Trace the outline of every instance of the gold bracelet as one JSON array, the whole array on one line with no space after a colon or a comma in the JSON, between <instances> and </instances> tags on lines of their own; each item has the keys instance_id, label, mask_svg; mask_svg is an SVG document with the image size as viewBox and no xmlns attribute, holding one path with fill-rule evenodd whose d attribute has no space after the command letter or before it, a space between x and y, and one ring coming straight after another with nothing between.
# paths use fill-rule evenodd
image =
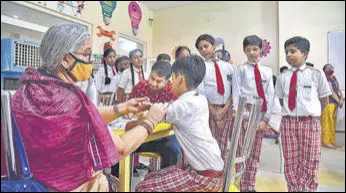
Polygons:
<instances>
[{"instance_id":1,"label":"gold bracelet","mask_svg":"<svg viewBox=\"0 0 346 193\"><path fill-rule=\"evenodd\" d=\"M123 115L123 114L119 112L118 105L114 105L113 108L113 109L115 113L118 117L122 117Z\"/></svg>"}]
</instances>

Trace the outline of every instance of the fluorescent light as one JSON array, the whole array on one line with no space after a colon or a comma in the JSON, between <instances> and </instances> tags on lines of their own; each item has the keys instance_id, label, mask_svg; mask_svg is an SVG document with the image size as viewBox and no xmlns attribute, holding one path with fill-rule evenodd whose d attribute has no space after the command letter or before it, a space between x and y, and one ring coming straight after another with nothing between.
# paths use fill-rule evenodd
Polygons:
<instances>
[{"instance_id":1,"label":"fluorescent light","mask_svg":"<svg viewBox=\"0 0 346 193\"><path fill-rule=\"evenodd\" d=\"M18 18L18 16L17 15L13 15L14 18Z\"/></svg>"},{"instance_id":2,"label":"fluorescent light","mask_svg":"<svg viewBox=\"0 0 346 193\"><path fill-rule=\"evenodd\" d=\"M1 23L4 23L12 25L23 28L29 29L34 31L38 31L44 33L48 30L48 27L29 22L23 20L10 17L5 15L1 15Z\"/></svg>"}]
</instances>

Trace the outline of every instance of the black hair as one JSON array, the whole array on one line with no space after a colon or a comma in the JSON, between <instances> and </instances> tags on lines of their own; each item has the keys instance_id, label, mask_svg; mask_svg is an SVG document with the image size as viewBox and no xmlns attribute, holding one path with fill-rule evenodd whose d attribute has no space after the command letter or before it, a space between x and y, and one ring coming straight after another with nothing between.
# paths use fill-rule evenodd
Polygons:
<instances>
[{"instance_id":1,"label":"black hair","mask_svg":"<svg viewBox=\"0 0 346 193\"><path fill-rule=\"evenodd\" d=\"M305 62L307 66L314 67L314 64L313 64L309 62Z\"/></svg>"},{"instance_id":2,"label":"black hair","mask_svg":"<svg viewBox=\"0 0 346 193\"><path fill-rule=\"evenodd\" d=\"M174 63L172 67L172 72L176 74L176 75L180 74L184 76L186 81L186 87L189 88L197 88L204 78L204 77L206 73L206 68L204 60L199 56L195 55L189 55L191 56L186 56L178 58Z\"/></svg>"},{"instance_id":3,"label":"black hair","mask_svg":"<svg viewBox=\"0 0 346 193\"><path fill-rule=\"evenodd\" d=\"M243 50L245 50L245 48L249 45L258 45L261 50L262 46L262 39L255 35L249 35L251 36L246 36L243 41Z\"/></svg>"},{"instance_id":4,"label":"black hair","mask_svg":"<svg viewBox=\"0 0 346 193\"><path fill-rule=\"evenodd\" d=\"M310 44L309 40L303 37L298 36L294 36L296 37L293 37L285 41L284 47L285 49L286 51L286 49L289 45L293 45L297 47L301 52L305 52L309 53L310 49Z\"/></svg>"},{"instance_id":5,"label":"black hair","mask_svg":"<svg viewBox=\"0 0 346 193\"><path fill-rule=\"evenodd\" d=\"M171 57L167 54L165 53L160 54L158 55L156 60L157 62L161 60L168 60L170 62L171 61Z\"/></svg>"},{"instance_id":6,"label":"black hair","mask_svg":"<svg viewBox=\"0 0 346 193\"><path fill-rule=\"evenodd\" d=\"M159 61L155 63L152 67L151 71L153 72L153 71L157 73L160 77L165 77L166 81L170 77L172 72L172 68L170 63L165 61Z\"/></svg>"},{"instance_id":7,"label":"black hair","mask_svg":"<svg viewBox=\"0 0 346 193\"><path fill-rule=\"evenodd\" d=\"M189 53L190 55L191 53L191 52L189 48L185 46L180 46L176 49L175 54L175 59L177 59L179 55L183 50L187 50Z\"/></svg>"},{"instance_id":8,"label":"black hair","mask_svg":"<svg viewBox=\"0 0 346 193\"><path fill-rule=\"evenodd\" d=\"M143 57L143 51L140 49L135 49L131 51L130 50L129 57L131 59L132 59L134 54L137 52L140 52ZM131 75L132 81L132 86L134 86L135 85L134 80L134 71L132 61L130 64ZM140 68L143 80L145 80L144 73L142 65Z\"/></svg>"},{"instance_id":9,"label":"black hair","mask_svg":"<svg viewBox=\"0 0 346 193\"><path fill-rule=\"evenodd\" d=\"M110 84L111 80L108 75L108 70L107 65L105 59L103 63L104 65L105 75L106 75L105 79L105 83L106 85ZM103 57L105 58L112 52L114 52L116 56L116 53L114 49L112 48L108 48L110 49L106 49L104 52Z\"/></svg>"},{"instance_id":10,"label":"black hair","mask_svg":"<svg viewBox=\"0 0 346 193\"><path fill-rule=\"evenodd\" d=\"M125 60L129 60L128 61L130 60L128 56L122 56L118 58L117 59L115 63L116 71L118 72L119 71L118 67L119 63Z\"/></svg>"},{"instance_id":11,"label":"black hair","mask_svg":"<svg viewBox=\"0 0 346 193\"><path fill-rule=\"evenodd\" d=\"M282 73L286 70L288 70L288 67L286 66L284 66L280 68L280 73Z\"/></svg>"},{"instance_id":12,"label":"black hair","mask_svg":"<svg viewBox=\"0 0 346 193\"><path fill-rule=\"evenodd\" d=\"M212 45L215 45L215 41L214 37L208 34L202 34L204 35L200 35L197 39L195 43L195 46L198 50L198 44L201 42L199 41L203 41L203 40L208 42Z\"/></svg>"},{"instance_id":13,"label":"black hair","mask_svg":"<svg viewBox=\"0 0 346 193\"><path fill-rule=\"evenodd\" d=\"M325 72L326 69L329 65L333 67L331 64L326 64L325 66L324 64L323 71Z\"/></svg>"}]
</instances>

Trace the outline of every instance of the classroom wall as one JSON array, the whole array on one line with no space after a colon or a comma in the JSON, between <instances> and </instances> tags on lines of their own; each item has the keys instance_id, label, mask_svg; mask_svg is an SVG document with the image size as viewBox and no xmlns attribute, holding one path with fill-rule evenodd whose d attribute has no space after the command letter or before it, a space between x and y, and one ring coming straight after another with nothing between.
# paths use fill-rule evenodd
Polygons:
<instances>
[{"instance_id":1,"label":"classroom wall","mask_svg":"<svg viewBox=\"0 0 346 193\"><path fill-rule=\"evenodd\" d=\"M263 58L263 63L272 67L274 73L278 72L278 55L276 47L278 46L277 27L277 2L236 2L219 2L205 2L197 4L188 5L181 7L165 9L154 12L153 45L153 57L163 52L171 54L174 47L178 45L185 45L189 47L194 54L198 52L194 45L196 40L199 35L206 33L216 36L220 36L224 38L226 48L230 53L235 64L245 63L246 57L243 52L242 43L245 36L255 34L269 41L272 47L271 52L267 57Z\"/></svg>"},{"instance_id":2,"label":"classroom wall","mask_svg":"<svg viewBox=\"0 0 346 193\"><path fill-rule=\"evenodd\" d=\"M119 34L122 34L128 37L128 38L137 40L146 44L147 56L152 56L152 38L153 40L152 31L152 27L147 19L152 16L152 12L145 6L139 2L142 10L142 18L141 22L139 26L139 32L136 37L132 33L132 29L128 12L128 5L131 1L117 1L117 5L112 17L111 24L108 26L105 25L103 21L102 9L100 5L99 1L87 1L84 16L85 20L93 24L94 25L93 36L93 50L103 54L103 43L111 39L103 37L101 38L96 35L100 31L96 28L99 24L103 29L110 30L115 30L117 39Z\"/></svg>"},{"instance_id":3,"label":"classroom wall","mask_svg":"<svg viewBox=\"0 0 346 193\"><path fill-rule=\"evenodd\" d=\"M293 36L300 35L310 40L310 53L307 60L315 65L316 68L321 69L328 61L328 31L345 31L345 1L334 1L304 2L305 1L290 2L278 1L279 25L279 44L280 52L279 50L280 66L287 65L284 52L284 42Z\"/></svg>"},{"instance_id":4,"label":"classroom wall","mask_svg":"<svg viewBox=\"0 0 346 193\"><path fill-rule=\"evenodd\" d=\"M152 27L148 19L154 14L146 6L139 2L142 12L142 18L137 36L132 35L132 30L130 18L128 14L128 6L131 1L117 1L116 9L114 11L112 15L111 24L108 26L105 25L103 21L102 9L99 1L85 1L85 8L82 12L82 16L81 20L88 23L92 25L93 29L93 53L99 54L103 54L103 46L105 42L112 41L109 37L98 37L97 34L99 31L96 26L100 26L104 29L110 31L114 30L116 33L114 37L116 38L113 45L117 51L117 45L119 34L121 34L125 37L129 39L135 40L143 43L146 49L145 53L145 57L152 55ZM40 9L50 9L40 5L35 1L31 1L31 2L40 6ZM62 14L68 17L72 17L76 19L77 18L63 13L58 12L59 14Z\"/></svg>"}]
</instances>

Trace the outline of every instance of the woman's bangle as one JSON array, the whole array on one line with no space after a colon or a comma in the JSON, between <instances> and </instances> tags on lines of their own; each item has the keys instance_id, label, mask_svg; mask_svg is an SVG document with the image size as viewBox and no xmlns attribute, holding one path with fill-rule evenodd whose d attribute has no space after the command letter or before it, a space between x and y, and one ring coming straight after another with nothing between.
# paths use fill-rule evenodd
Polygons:
<instances>
[{"instance_id":1,"label":"woman's bangle","mask_svg":"<svg viewBox=\"0 0 346 193\"><path fill-rule=\"evenodd\" d=\"M147 132L149 136L152 132L154 127L152 126L154 125L150 125L147 121L141 121L137 124L143 126L147 131Z\"/></svg>"}]
</instances>

